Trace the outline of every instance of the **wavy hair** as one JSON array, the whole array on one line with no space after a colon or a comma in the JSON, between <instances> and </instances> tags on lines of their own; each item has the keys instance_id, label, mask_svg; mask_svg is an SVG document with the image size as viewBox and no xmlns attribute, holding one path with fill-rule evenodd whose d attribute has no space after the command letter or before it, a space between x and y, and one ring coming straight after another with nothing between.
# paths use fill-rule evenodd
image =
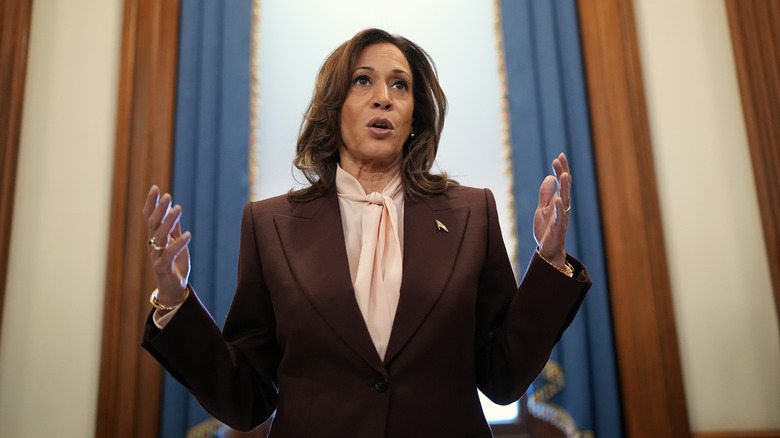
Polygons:
<instances>
[{"instance_id":1,"label":"wavy hair","mask_svg":"<svg viewBox=\"0 0 780 438\"><path fill-rule=\"evenodd\" d=\"M363 50L368 46L379 43L391 43L400 49L410 66L412 75L414 135L405 141L402 152L401 175L406 196L425 197L444 193L458 183L448 178L447 173L435 174L431 173L444 123L447 105L446 97L440 86L434 62L422 48L405 38L379 29L367 29L360 32L337 48L326 60L318 73L312 99L304 116L298 138L295 158L293 164L300 169L310 185L298 190L291 190L288 195L293 200L302 202L321 196L335 182L336 166L340 160L338 147L341 143L340 120L341 110L351 86L352 73Z\"/></svg>"}]
</instances>

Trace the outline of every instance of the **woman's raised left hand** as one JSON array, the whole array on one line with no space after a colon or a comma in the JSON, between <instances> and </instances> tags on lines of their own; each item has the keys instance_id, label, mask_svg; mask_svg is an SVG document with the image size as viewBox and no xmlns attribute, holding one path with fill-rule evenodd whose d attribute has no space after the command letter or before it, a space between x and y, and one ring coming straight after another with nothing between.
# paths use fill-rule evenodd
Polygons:
<instances>
[{"instance_id":1,"label":"woman's raised left hand","mask_svg":"<svg viewBox=\"0 0 780 438\"><path fill-rule=\"evenodd\" d=\"M561 153L552 163L554 175L548 175L542 182L539 193L539 203L534 215L534 221L533 225L534 235L541 256L556 266L564 268L566 261L565 242L571 203L571 184L572 180L569 170L569 166L565 154Z\"/></svg>"}]
</instances>

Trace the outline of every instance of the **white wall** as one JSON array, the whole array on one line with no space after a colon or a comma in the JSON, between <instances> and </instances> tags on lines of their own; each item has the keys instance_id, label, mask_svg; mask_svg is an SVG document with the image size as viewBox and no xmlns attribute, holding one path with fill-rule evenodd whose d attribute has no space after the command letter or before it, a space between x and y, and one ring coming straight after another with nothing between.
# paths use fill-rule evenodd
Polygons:
<instances>
[{"instance_id":1,"label":"white wall","mask_svg":"<svg viewBox=\"0 0 780 438\"><path fill-rule=\"evenodd\" d=\"M692 431L780 428L780 341L751 165L724 2L709 0L638 0L635 7L660 198L690 421Z\"/></svg>"},{"instance_id":2,"label":"white wall","mask_svg":"<svg viewBox=\"0 0 780 438\"><path fill-rule=\"evenodd\" d=\"M96 412L111 180L121 23L121 0L34 0L13 223L0 355L0 437L88 437L94 434Z\"/></svg>"}]
</instances>

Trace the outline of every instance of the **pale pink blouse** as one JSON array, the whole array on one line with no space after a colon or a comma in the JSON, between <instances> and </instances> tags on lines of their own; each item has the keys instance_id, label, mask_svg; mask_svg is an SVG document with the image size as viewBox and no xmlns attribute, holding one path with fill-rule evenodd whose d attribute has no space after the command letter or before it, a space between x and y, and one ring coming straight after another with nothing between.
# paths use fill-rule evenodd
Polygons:
<instances>
[{"instance_id":1,"label":"pale pink blouse","mask_svg":"<svg viewBox=\"0 0 780 438\"><path fill-rule=\"evenodd\" d=\"M399 299L402 274L402 238L404 201L400 173L395 176L381 192L366 193L358 180L339 166L337 170L335 183L338 194L350 272L357 302L373 342L380 358L384 359Z\"/></svg>"}]
</instances>

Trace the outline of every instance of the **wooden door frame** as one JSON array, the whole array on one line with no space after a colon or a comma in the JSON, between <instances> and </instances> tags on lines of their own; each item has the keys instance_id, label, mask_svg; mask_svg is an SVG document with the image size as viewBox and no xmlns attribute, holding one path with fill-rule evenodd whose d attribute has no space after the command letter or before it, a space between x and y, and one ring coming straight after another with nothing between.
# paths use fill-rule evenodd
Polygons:
<instances>
[{"instance_id":1,"label":"wooden door frame","mask_svg":"<svg viewBox=\"0 0 780 438\"><path fill-rule=\"evenodd\" d=\"M726 0L726 5L731 37L738 77L742 105L753 171L759 202L759 207L772 284L776 314L780 321L780 184L778 184L780 172L780 35L777 31L777 26L780 21L780 3L774 0L754 0L750 1Z\"/></svg>"},{"instance_id":2,"label":"wooden door frame","mask_svg":"<svg viewBox=\"0 0 780 438\"><path fill-rule=\"evenodd\" d=\"M2 326L3 307L7 280L16 178L26 76L29 38L31 25L33 0L0 0L0 97L0 161L0 211L4 212L0 216L0 329Z\"/></svg>"},{"instance_id":3,"label":"wooden door frame","mask_svg":"<svg viewBox=\"0 0 780 438\"><path fill-rule=\"evenodd\" d=\"M156 183L165 191L170 191L175 105L175 92L178 46L179 0L125 0L124 3L113 186L111 243L107 259L107 272L96 437L114 438L151 437L159 436L162 384L162 370L155 360L140 348L140 336L149 308L148 296L154 286L154 279L147 260L147 229L141 215L141 209L151 185Z\"/></svg>"}]
</instances>

